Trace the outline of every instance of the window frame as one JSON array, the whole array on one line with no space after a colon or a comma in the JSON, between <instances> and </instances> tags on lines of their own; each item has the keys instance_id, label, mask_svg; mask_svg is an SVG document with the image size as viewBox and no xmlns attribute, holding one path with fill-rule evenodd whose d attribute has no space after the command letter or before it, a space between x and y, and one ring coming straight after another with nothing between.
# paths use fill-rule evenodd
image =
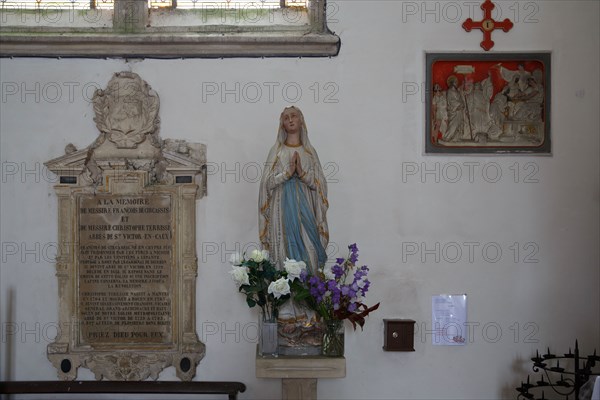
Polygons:
<instances>
[{"instance_id":1,"label":"window frame","mask_svg":"<svg viewBox=\"0 0 600 400\"><path fill-rule=\"evenodd\" d=\"M326 0L310 0L308 8L308 24L299 26L287 25L266 25L254 26L248 29L241 25L220 25L213 32L208 28L200 26L196 29L189 30L166 27L158 28L148 27L149 11L147 0L115 0L112 28L91 28L75 29L51 27L26 27L0 26L0 57L69 57L92 58L120 57L127 58L221 58L244 57L329 57L338 55L341 44L340 38L327 28L326 11Z\"/></svg>"}]
</instances>

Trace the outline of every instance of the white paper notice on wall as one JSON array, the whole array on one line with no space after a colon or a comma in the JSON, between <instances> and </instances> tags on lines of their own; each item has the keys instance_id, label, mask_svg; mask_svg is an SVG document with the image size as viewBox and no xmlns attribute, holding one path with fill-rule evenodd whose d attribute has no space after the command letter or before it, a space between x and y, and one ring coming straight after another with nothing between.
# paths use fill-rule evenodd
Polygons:
<instances>
[{"instance_id":1,"label":"white paper notice on wall","mask_svg":"<svg viewBox=\"0 0 600 400\"><path fill-rule=\"evenodd\" d=\"M432 324L433 328L432 345L461 346L467 345L467 327L466 323L467 313L467 294L441 294L432 296Z\"/></svg>"}]
</instances>

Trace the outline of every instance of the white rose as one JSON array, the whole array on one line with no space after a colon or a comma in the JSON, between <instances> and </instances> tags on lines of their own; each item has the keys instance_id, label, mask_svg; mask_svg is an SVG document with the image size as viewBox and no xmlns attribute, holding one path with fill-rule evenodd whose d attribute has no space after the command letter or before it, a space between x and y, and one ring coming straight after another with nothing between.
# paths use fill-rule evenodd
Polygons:
<instances>
[{"instance_id":1,"label":"white rose","mask_svg":"<svg viewBox=\"0 0 600 400\"><path fill-rule=\"evenodd\" d=\"M282 296L284 296L288 294L290 294L290 288L288 280L285 278L281 278L276 281L272 282L271 283L268 288L268 292L269 294L273 294L274 297L278 299Z\"/></svg>"},{"instance_id":2,"label":"white rose","mask_svg":"<svg viewBox=\"0 0 600 400\"><path fill-rule=\"evenodd\" d=\"M253 250L252 249L251 255L250 253L249 259L254 261L258 263L262 262L264 260L264 256L262 251L257 249Z\"/></svg>"},{"instance_id":3,"label":"white rose","mask_svg":"<svg viewBox=\"0 0 600 400\"><path fill-rule=\"evenodd\" d=\"M232 265L235 266L240 266L242 263L242 256L237 252L236 252L231 255L229 260Z\"/></svg>"},{"instance_id":4,"label":"white rose","mask_svg":"<svg viewBox=\"0 0 600 400\"><path fill-rule=\"evenodd\" d=\"M284 268L288 275L288 280L293 281L301 276L302 271L306 269L306 264L302 261L298 261L291 259L286 258L286 260L284 263Z\"/></svg>"},{"instance_id":5,"label":"white rose","mask_svg":"<svg viewBox=\"0 0 600 400\"><path fill-rule=\"evenodd\" d=\"M249 280L248 271L246 267L238 267L234 266L232 270L228 272L232 275L232 278L235 282L237 284L238 288L242 286L243 285L249 285Z\"/></svg>"},{"instance_id":6,"label":"white rose","mask_svg":"<svg viewBox=\"0 0 600 400\"><path fill-rule=\"evenodd\" d=\"M269 260L269 252L266 250L262 250L261 252L264 260Z\"/></svg>"}]
</instances>

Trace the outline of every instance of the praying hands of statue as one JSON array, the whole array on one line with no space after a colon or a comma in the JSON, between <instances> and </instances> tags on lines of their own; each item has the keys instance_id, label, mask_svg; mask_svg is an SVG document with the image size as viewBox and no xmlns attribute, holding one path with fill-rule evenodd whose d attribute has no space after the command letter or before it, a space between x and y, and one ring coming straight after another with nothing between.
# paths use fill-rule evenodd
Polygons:
<instances>
[{"instance_id":1,"label":"praying hands of statue","mask_svg":"<svg viewBox=\"0 0 600 400\"><path fill-rule=\"evenodd\" d=\"M288 175L293 177L294 173L298 175L298 177L302 177L304 173L301 162L300 156L298 152L294 152L294 154L291 159L289 163L289 166Z\"/></svg>"}]
</instances>

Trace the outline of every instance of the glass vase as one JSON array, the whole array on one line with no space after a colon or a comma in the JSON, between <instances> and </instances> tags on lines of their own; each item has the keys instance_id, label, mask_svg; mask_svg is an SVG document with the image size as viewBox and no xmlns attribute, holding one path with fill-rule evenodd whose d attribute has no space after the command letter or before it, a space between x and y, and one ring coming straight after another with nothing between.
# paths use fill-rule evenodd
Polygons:
<instances>
[{"instance_id":1,"label":"glass vase","mask_svg":"<svg viewBox=\"0 0 600 400\"><path fill-rule=\"evenodd\" d=\"M345 336L343 320L325 320L324 325L322 345L322 355L329 357L342 357L344 354L344 346Z\"/></svg>"},{"instance_id":2,"label":"glass vase","mask_svg":"<svg viewBox=\"0 0 600 400\"><path fill-rule=\"evenodd\" d=\"M261 356L278 356L278 348L277 319L271 316L261 313L259 320L259 346L258 351Z\"/></svg>"}]
</instances>

